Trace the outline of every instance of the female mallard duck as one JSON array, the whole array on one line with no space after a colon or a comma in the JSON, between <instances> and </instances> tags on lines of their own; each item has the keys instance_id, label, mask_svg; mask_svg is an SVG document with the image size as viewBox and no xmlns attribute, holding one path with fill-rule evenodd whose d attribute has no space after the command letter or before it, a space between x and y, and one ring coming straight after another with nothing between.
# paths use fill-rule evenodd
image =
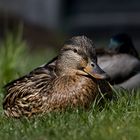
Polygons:
<instances>
[{"instance_id":1,"label":"female mallard duck","mask_svg":"<svg viewBox=\"0 0 140 140\"><path fill-rule=\"evenodd\" d=\"M140 61L138 57L138 54L136 50L130 37L126 34L117 34L111 38L109 46L107 50L101 50L103 51L98 50L97 56L98 54L98 62L100 66L110 77L111 82L113 85L114 83L116 87L122 87L126 89L140 88Z\"/></svg>"},{"instance_id":2,"label":"female mallard duck","mask_svg":"<svg viewBox=\"0 0 140 140\"><path fill-rule=\"evenodd\" d=\"M95 51L95 47L93 45L92 41L87 38L83 36L74 37L65 43L60 52L56 60L51 62L47 65L37 68L27 75L10 83L6 87L7 94L5 97L3 105L4 110L6 115L12 117L31 116L34 114L40 114L49 112L54 111L64 110L68 107L76 107L80 106L86 108L90 106L97 96L99 96L101 92L106 95L110 98L112 95L111 89L109 85L105 80L107 77L106 73L100 69L100 68L97 64L97 60Z\"/></svg>"}]
</instances>

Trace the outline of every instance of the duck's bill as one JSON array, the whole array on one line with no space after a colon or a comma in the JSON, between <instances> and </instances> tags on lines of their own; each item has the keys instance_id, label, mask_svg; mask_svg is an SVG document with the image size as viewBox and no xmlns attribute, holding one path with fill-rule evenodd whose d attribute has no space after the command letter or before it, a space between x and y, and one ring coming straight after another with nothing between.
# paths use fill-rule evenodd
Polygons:
<instances>
[{"instance_id":1,"label":"duck's bill","mask_svg":"<svg viewBox=\"0 0 140 140\"><path fill-rule=\"evenodd\" d=\"M97 79L109 79L109 76L97 65L96 64L93 68L91 65L88 65L88 66L84 68L84 72L85 72L93 77Z\"/></svg>"}]
</instances>

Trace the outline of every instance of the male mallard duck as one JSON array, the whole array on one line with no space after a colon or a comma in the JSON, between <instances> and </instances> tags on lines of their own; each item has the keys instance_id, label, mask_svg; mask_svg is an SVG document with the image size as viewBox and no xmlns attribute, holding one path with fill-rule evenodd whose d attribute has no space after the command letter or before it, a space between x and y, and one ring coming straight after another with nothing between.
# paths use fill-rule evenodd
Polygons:
<instances>
[{"instance_id":1,"label":"male mallard duck","mask_svg":"<svg viewBox=\"0 0 140 140\"><path fill-rule=\"evenodd\" d=\"M99 49L97 54L98 56L98 62L100 66L110 77L111 83L116 85L116 87L122 87L126 89L131 89L140 87L140 61L138 57L138 54L136 50L130 37L126 34L117 34L111 38L110 43L108 49L100 51Z\"/></svg>"},{"instance_id":2,"label":"male mallard duck","mask_svg":"<svg viewBox=\"0 0 140 140\"><path fill-rule=\"evenodd\" d=\"M54 111L64 110L68 107L76 107L80 106L86 108L90 106L96 97L100 95L100 90L104 94L106 94L109 98L112 97L112 91L109 85L105 80L107 77L106 73L100 69L100 68L97 64L97 60L96 56L95 49L91 40L84 36L80 36L78 37L74 37L65 43L60 52L57 59L53 60L48 64L42 67L37 68L27 75L12 82L6 85L5 87L7 94L4 99L3 106L6 115L12 117L31 116L34 114L40 114L49 112Z\"/></svg>"}]
</instances>

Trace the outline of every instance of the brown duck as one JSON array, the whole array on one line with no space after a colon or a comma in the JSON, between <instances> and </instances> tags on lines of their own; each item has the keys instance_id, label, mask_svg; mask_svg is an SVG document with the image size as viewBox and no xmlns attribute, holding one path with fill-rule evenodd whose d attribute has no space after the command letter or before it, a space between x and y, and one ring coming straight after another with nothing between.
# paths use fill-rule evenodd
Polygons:
<instances>
[{"instance_id":1,"label":"brown duck","mask_svg":"<svg viewBox=\"0 0 140 140\"><path fill-rule=\"evenodd\" d=\"M35 114L41 114L53 111L60 111L64 110L69 107L75 108L80 107L87 108L93 103L96 98L101 96L100 92L110 98L112 97L112 91L109 85L105 80L102 80L107 78L106 73L100 69L100 68L97 64L97 59L94 46L91 40L84 36L77 36L79 37L74 37L67 41L61 49L57 59L52 60L49 64L45 65L34 70L27 75L23 76L23 77L13 81L5 86L6 91L7 93L4 99L3 106L6 115L10 117L16 117L27 116L29 117Z\"/></svg>"}]
</instances>

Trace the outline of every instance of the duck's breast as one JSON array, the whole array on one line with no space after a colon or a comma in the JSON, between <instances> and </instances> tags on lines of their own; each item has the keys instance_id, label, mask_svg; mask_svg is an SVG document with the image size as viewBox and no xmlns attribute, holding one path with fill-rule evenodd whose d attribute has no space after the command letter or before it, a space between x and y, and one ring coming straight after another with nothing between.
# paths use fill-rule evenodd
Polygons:
<instances>
[{"instance_id":1,"label":"duck's breast","mask_svg":"<svg viewBox=\"0 0 140 140\"><path fill-rule=\"evenodd\" d=\"M64 76L58 78L51 83L53 86L48 87L48 88L44 95L45 105L46 109L54 109L65 108L69 106L71 107L76 106L81 106L86 107L90 105L94 100L95 98L98 94L99 93L98 88L96 81L96 80L94 81L93 79L83 76Z\"/></svg>"}]
</instances>

